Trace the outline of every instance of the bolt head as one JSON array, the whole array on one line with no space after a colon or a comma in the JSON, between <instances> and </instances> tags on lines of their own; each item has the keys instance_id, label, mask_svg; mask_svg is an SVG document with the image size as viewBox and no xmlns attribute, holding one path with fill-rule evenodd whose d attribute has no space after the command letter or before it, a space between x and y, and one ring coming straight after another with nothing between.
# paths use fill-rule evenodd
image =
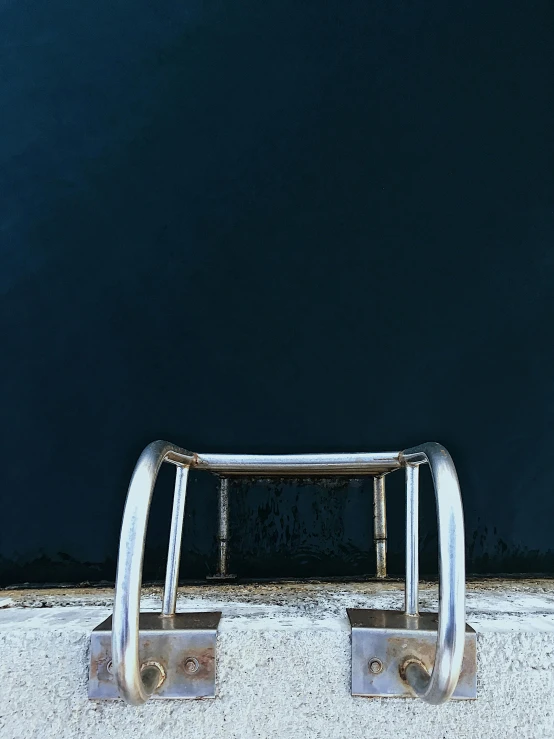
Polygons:
<instances>
[{"instance_id":1,"label":"bolt head","mask_svg":"<svg viewBox=\"0 0 554 739\"><path fill-rule=\"evenodd\" d=\"M199 663L197 659L193 657L187 657L184 662L184 670L187 674L191 675L196 673L200 667Z\"/></svg>"},{"instance_id":2,"label":"bolt head","mask_svg":"<svg viewBox=\"0 0 554 739\"><path fill-rule=\"evenodd\" d=\"M383 664L381 660L377 658L371 658L368 663L369 671L373 674L380 674L383 670Z\"/></svg>"}]
</instances>

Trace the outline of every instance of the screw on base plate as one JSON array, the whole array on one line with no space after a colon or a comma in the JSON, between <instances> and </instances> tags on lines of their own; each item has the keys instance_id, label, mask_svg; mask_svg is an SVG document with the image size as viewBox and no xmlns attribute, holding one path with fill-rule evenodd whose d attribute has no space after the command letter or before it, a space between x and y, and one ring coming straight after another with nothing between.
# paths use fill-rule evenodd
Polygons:
<instances>
[{"instance_id":1,"label":"screw on base plate","mask_svg":"<svg viewBox=\"0 0 554 739\"><path fill-rule=\"evenodd\" d=\"M194 674L198 671L199 667L199 663L197 659L193 657L190 657L184 660L184 671L188 674Z\"/></svg>"},{"instance_id":2,"label":"screw on base plate","mask_svg":"<svg viewBox=\"0 0 554 739\"><path fill-rule=\"evenodd\" d=\"M368 663L369 671L373 674L380 674L383 670L383 664L380 659L376 658L371 658Z\"/></svg>"}]
</instances>

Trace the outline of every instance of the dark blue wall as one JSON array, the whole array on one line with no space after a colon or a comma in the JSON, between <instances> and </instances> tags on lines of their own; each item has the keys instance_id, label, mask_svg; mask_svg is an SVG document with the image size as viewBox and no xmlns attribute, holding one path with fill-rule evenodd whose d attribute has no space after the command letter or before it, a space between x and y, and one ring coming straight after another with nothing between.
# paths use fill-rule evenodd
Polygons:
<instances>
[{"instance_id":1,"label":"dark blue wall","mask_svg":"<svg viewBox=\"0 0 554 739\"><path fill-rule=\"evenodd\" d=\"M133 463L144 445L159 436L199 451L387 450L434 438L449 447L460 469L467 523L470 570L554 571L554 423L554 136L554 12L549 2L407 2L248 0L46 2L7 0L0 5L0 171L2 399L0 578L3 582L111 578L123 503ZM235 568L246 574L354 574L370 570L370 488L355 482L339 488L243 486L234 491ZM184 574L202 576L215 568L215 487L199 478L190 489ZM148 576L159 576L167 534L168 491L163 485L149 541ZM401 570L402 490L394 487L389 497L391 550ZM431 505L423 520L430 563L435 556Z\"/></svg>"}]
</instances>

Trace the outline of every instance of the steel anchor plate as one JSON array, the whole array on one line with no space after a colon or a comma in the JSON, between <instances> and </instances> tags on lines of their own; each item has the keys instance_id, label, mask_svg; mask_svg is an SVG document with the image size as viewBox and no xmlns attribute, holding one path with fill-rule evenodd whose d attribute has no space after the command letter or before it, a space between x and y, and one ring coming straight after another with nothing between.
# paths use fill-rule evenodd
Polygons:
<instances>
[{"instance_id":1,"label":"steel anchor plate","mask_svg":"<svg viewBox=\"0 0 554 739\"><path fill-rule=\"evenodd\" d=\"M352 695L370 697L415 697L414 693L401 674L400 668L410 657L419 660L430 672L435 660L438 620L437 613L422 613L418 616L410 616L399 611L385 610L347 609L352 631ZM476 632L466 624L464 657L459 682L452 696L453 700L475 699L477 695L476 672Z\"/></svg>"},{"instance_id":2,"label":"steel anchor plate","mask_svg":"<svg viewBox=\"0 0 554 739\"><path fill-rule=\"evenodd\" d=\"M216 656L217 629L222 612L190 612L166 616L156 613L141 613L139 620L139 651L141 664L154 662L162 667L166 679L152 696L152 700L215 698ZM112 618L110 617L92 631L91 640L89 690L89 698L100 700L115 700L120 698L111 667L111 640Z\"/></svg>"}]
</instances>

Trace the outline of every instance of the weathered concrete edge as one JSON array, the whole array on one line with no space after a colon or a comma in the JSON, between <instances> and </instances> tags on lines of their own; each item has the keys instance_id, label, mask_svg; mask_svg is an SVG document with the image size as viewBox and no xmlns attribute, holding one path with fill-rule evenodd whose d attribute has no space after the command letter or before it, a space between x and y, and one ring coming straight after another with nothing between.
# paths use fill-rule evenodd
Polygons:
<instances>
[{"instance_id":1,"label":"weathered concrete edge","mask_svg":"<svg viewBox=\"0 0 554 739\"><path fill-rule=\"evenodd\" d=\"M29 607L26 602L12 603L0 610L0 734L3 739L17 739L38 735L60 739L108 736L117 739L149 736L211 738L267 738L360 739L420 739L421 735L434 739L497 739L500 726L503 736L534 739L554 737L554 591L536 586L469 590L468 621L478 629L478 700L433 708L416 701L353 699L350 694L350 637L345 607L402 607L402 591L399 587L369 588L365 585L282 585L186 590L180 593L179 610L221 608L224 614L218 639L217 697L216 701L158 702L134 709L119 703L100 703L87 700L88 645L90 632L111 611L111 591L105 592L105 604L85 603L90 593L82 593L55 605L56 592L40 607ZM159 609L160 591L144 592L143 607L153 611ZM436 588L423 587L422 599L430 609L435 606Z\"/></svg>"}]
</instances>

